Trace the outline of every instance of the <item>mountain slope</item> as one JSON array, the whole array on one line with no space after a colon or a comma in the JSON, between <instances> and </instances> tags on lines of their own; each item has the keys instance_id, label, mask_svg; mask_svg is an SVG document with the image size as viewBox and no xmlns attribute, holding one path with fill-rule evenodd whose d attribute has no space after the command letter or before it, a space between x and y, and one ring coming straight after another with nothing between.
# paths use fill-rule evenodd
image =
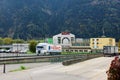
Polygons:
<instances>
[{"instance_id":1,"label":"mountain slope","mask_svg":"<svg viewBox=\"0 0 120 80\"><path fill-rule=\"evenodd\" d=\"M50 37L61 32L62 31L68 30L74 34L78 37L88 38L93 37L98 37L102 35L104 29L105 33L105 35L109 37L114 37L118 39L120 38L119 33L120 35L120 7L120 1L118 0L1 0L0 3L0 37L5 37L7 36L15 38L30 39L37 38Z\"/></svg>"}]
</instances>

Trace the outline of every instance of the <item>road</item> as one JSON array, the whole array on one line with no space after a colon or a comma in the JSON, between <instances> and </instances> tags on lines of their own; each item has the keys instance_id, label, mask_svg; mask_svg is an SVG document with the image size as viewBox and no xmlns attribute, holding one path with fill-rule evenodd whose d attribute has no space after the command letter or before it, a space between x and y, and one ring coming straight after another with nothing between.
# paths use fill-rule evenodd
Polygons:
<instances>
[{"instance_id":1,"label":"road","mask_svg":"<svg viewBox=\"0 0 120 80\"><path fill-rule=\"evenodd\" d=\"M43 62L45 63L30 63L16 64L7 64L6 67L6 71L4 72L9 73L14 70L20 69L21 66L23 66L28 69L30 69L38 67L47 66L52 64L48 62ZM0 65L0 76L3 72L3 65Z\"/></svg>"},{"instance_id":2,"label":"road","mask_svg":"<svg viewBox=\"0 0 120 80\"><path fill-rule=\"evenodd\" d=\"M64 66L60 63L54 63L54 64L52 63L48 65L42 66L41 66L34 68L22 71L13 72L9 72L5 74L1 74L0 76L0 80L107 80L106 72L109 68L110 63L113 58L114 57L99 57L101 58L97 58L89 60L75 64L68 66Z\"/></svg>"}]
</instances>

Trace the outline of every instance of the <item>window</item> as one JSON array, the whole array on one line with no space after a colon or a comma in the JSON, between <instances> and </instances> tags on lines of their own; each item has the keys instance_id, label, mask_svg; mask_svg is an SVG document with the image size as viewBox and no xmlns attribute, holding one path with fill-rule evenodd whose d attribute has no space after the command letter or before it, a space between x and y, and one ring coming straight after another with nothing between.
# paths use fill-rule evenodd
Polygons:
<instances>
[{"instance_id":1,"label":"window","mask_svg":"<svg viewBox=\"0 0 120 80\"><path fill-rule=\"evenodd\" d=\"M61 37L58 37L58 44L61 44Z\"/></svg>"},{"instance_id":2,"label":"window","mask_svg":"<svg viewBox=\"0 0 120 80\"><path fill-rule=\"evenodd\" d=\"M86 50L84 50L84 52L89 52Z\"/></svg>"},{"instance_id":3,"label":"window","mask_svg":"<svg viewBox=\"0 0 120 80\"><path fill-rule=\"evenodd\" d=\"M73 52L73 50L69 50L72 52Z\"/></svg>"},{"instance_id":4,"label":"window","mask_svg":"<svg viewBox=\"0 0 120 80\"><path fill-rule=\"evenodd\" d=\"M74 40L74 37L71 37L71 42L75 41Z\"/></svg>"},{"instance_id":5,"label":"window","mask_svg":"<svg viewBox=\"0 0 120 80\"><path fill-rule=\"evenodd\" d=\"M99 41L99 39L96 40Z\"/></svg>"},{"instance_id":6,"label":"window","mask_svg":"<svg viewBox=\"0 0 120 80\"><path fill-rule=\"evenodd\" d=\"M37 46L37 48L43 48L43 46Z\"/></svg>"},{"instance_id":7,"label":"window","mask_svg":"<svg viewBox=\"0 0 120 80\"><path fill-rule=\"evenodd\" d=\"M66 52L69 52L69 50L66 50Z\"/></svg>"},{"instance_id":8,"label":"window","mask_svg":"<svg viewBox=\"0 0 120 80\"><path fill-rule=\"evenodd\" d=\"M110 42L112 42L112 39L109 39Z\"/></svg>"},{"instance_id":9,"label":"window","mask_svg":"<svg viewBox=\"0 0 120 80\"><path fill-rule=\"evenodd\" d=\"M83 50L79 50L79 52L83 52Z\"/></svg>"},{"instance_id":10,"label":"window","mask_svg":"<svg viewBox=\"0 0 120 80\"><path fill-rule=\"evenodd\" d=\"M37 46L37 50L38 49L42 50L45 49L45 46Z\"/></svg>"},{"instance_id":11,"label":"window","mask_svg":"<svg viewBox=\"0 0 120 80\"><path fill-rule=\"evenodd\" d=\"M75 52L78 52L78 50L75 50Z\"/></svg>"},{"instance_id":12,"label":"window","mask_svg":"<svg viewBox=\"0 0 120 80\"><path fill-rule=\"evenodd\" d=\"M96 47L99 48L99 46Z\"/></svg>"}]
</instances>

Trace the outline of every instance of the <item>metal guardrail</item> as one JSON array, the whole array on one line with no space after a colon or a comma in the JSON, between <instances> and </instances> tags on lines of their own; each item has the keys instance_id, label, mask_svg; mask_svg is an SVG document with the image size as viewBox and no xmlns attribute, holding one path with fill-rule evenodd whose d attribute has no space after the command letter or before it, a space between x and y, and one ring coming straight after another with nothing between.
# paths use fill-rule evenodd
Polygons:
<instances>
[{"instance_id":1,"label":"metal guardrail","mask_svg":"<svg viewBox=\"0 0 120 80\"><path fill-rule=\"evenodd\" d=\"M0 53L0 58L4 57L8 57L8 56L10 57L19 56L17 57L22 56L35 56L36 54L35 53L31 54L21 53Z\"/></svg>"},{"instance_id":2,"label":"metal guardrail","mask_svg":"<svg viewBox=\"0 0 120 80\"><path fill-rule=\"evenodd\" d=\"M83 61L94 58L98 57L102 57L103 55L104 54L91 55L88 54L88 55L85 56L87 57L74 59L67 60L62 62L62 64L66 66L69 65Z\"/></svg>"},{"instance_id":3,"label":"metal guardrail","mask_svg":"<svg viewBox=\"0 0 120 80\"><path fill-rule=\"evenodd\" d=\"M33 56L29 57L16 57L5 59L0 60L0 64L10 64L23 63L31 63L44 62L62 62L67 60L76 59L83 59L84 60L97 57L104 56L101 54L78 54L80 55L76 54L78 55L59 55L45 56L35 56L31 57Z\"/></svg>"}]
</instances>

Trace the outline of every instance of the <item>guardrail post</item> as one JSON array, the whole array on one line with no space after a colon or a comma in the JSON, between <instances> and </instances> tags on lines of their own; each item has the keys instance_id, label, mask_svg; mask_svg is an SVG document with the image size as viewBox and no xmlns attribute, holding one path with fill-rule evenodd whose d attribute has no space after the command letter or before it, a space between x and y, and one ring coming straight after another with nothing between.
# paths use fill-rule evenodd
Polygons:
<instances>
[{"instance_id":1,"label":"guardrail post","mask_svg":"<svg viewBox=\"0 0 120 80\"><path fill-rule=\"evenodd\" d=\"M4 62L3 67L3 73L6 73L6 64Z\"/></svg>"}]
</instances>

